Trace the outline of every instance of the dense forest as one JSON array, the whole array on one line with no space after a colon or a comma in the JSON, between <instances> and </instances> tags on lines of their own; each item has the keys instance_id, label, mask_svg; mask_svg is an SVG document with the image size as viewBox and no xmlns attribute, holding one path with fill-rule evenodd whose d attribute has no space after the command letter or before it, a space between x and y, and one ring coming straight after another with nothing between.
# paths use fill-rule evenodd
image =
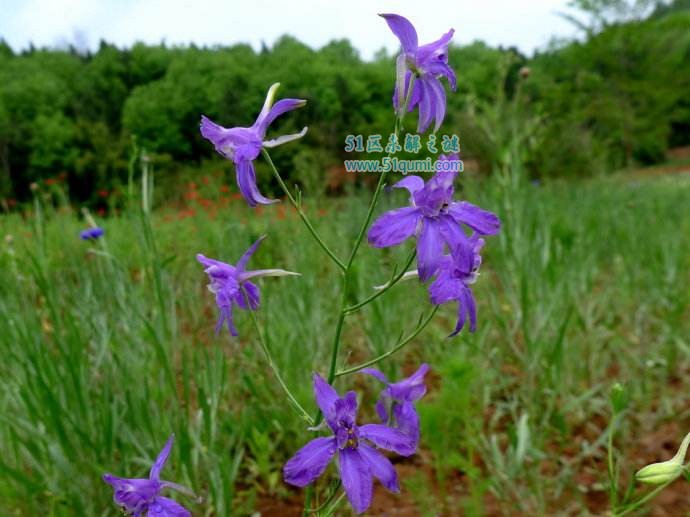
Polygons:
<instances>
[{"instance_id":1,"label":"dense forest","mask_svg":"<svg viewBox=\"0 0 690 517\"><path fill-rule=\"evenodd\" d=\"M0 198L24 200L29 196L31 183L63 177L75 202L92 202L101 190L113 188L126 181L128 158L133 141L146 150L158 171L171 176L184 167L197 167L215 156L212 147L198 134L199 118L202 113L227 126L252 124L270 84L282 81L281 95L309 99L308 107L282 119L274 131L294 132L306 125L311 129L302 144L277 150L276 157L287 174L298 169L301 182L311 182L318 191L327 171L342 164L346 134L385 134L392 121L393 56L381 51L373 61L363 61L349 41L334 41L317 50L285 36L270 47L255 51L248 45L208 48L137 44L125 49L102 42L96 52L81 52L73 48L59 49L30 48L17 53L0 41ZM458 93L449 97L448 127L460 135L464 158L472 158L488 174L502 163L508 142L518 145L530 176L537 178L599 174L636 164L662 162L668 148L690 143L690 1L678 0L647 12L644 16L608 20L581 5L590 18L582 24L582 37L572 41L554 41L548 49L529 57L512 48L492 48L480 42L451 48L450 63L458 75Z\"/></svg>"}]
</instances>

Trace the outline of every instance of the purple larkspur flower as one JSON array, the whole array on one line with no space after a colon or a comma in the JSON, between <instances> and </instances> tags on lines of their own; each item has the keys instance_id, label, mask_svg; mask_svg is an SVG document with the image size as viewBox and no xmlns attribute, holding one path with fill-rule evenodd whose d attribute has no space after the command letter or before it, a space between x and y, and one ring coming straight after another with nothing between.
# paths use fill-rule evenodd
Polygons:
<instances>
[{"instance_id":1,"label":"purple larkspur flower","mask_svg":"<svg viewBox=\"0 0 690 517\"><path fill-rule=\"evenodd\" d=\"M108 473L103 476L103 480L112 486L114 490L114 501L129 514L135 517L188 517L192 514L177 502L173 500L160 495L162 489L170 488L192 497L195 496L190 489L173 482L160 480L160 474L169 456L175 435L171 435L164 447L159 454L152 467L148 479L131 479L114 476Z\"/></svg>"},{"instance_id":2,"label":"purple larkspur flower","mask_svg":"<svg viewBox=\"0 0 690 517\"><path fill-rule=\"evenodd\" d=\"M439 266L436 277L429 287L429 293L432 304L438 305L454 301L458 301L458 319L454 330L450 337L457 335L469 320L469 331L473 333L476 329L477 314L476 305L471 287L478 277L478 271L482 261L480 251L484 244L484 240L474 235L470 239L472 246L472 253L460 259L450 256L443 257Z\"/></svg>"},{"instance_id":3,"label":"purple larkspur flower","mask_svg":"<svg viewBox=\"0 0 690 517\"><path fill-rule=\"evenodd\" d=\"M258 288L250 279L268 276L277 276L298 275L300 274L279 269L266 269L250 271L246 270L247 263L265 237L261 236L242 256L235 266L216 260L208 258L201 254L197 254L197 259L205 268L205 273L209 276L210 282L208 286L210 291L216 295L216 301L220 314L216 327L216 332L220 331L224 322L233 336L238 336L233 320L233 309L235 304L244 310L255 310L259 307L260 299L260 293Z\"/></svg>"},{"instance_id":4,"label":"purple larkspur flower","mask_svg":"<svg viewBox=\"0 0 690 517\"><path fill-rule=\"evenodd\" d=\"M396 188L406 188L410 193L411 206L388 211L380 216L374 223L368 233L368 241L372 246L381 248L398 245L413 235L417 236L417 261L420 280L424 282L431 278L438 268L447 246L453 256L459 260L465 260L472 255L472 242L461 226L465 225L481 235L494 235L500 230L500 220L496 215L468 202L453 200L454 186L457 170L445 170L445 167L438 167L438 172L426 182L419 176L408 176L392 186ZM458 160L454 155L449 158L442 155L439 161Z\"/></svg>"},{"instance_id":5,"label":"purple larkspur flower","mask_svg":"<svg viewBox=\"0 0 690 517\"><path fill-rule=\"evenodd\" d=\"M272 148L302 137L308 132L306 126L300 133L280 136L274 139L266 140L266 133L269 126L278 116L306 105L306 100L296 99L282 99L273 105L273 100L280 83L274 83L269 90L263 108L252 126L247 128L243 127L226 128L218 125L202 114L200 127L201 135L213 143L217 152L234 163L236 167L236 180L241 193L249 205L253 207L259 204L271 204L279 201L267 198L260 193L256 184L256 176L253 162L258 156L263 148Z\"/></svg>"},{"instance_id":6,"label":"purple larkspur flower","mask_svg":"<svg viewBox=\"0 0 690 517\"><path fill-rule=\"evenodd\" d=\"M426 389L424 378L429 369L429 364L422 364L414 374L400 381L393 383L389 382L386 376L380 370L373 368L365 368L360 372L373 376L387 386L382 391L376 406L377 413L384 423L401 431L413 439L414 447L418 446L420 435L420 421L414 403L425 395Z\"/></svg>"},{"instance_id":7,"label":"purple larkspur flower","mask_svg":"<svg viewBox=\"0 0 690 517\"><path fill-rule=\"evenodd\" d=\"M334 435L327 437L319 437L312 440L297 452L285 465L283 469L284 478L287 483L303 488L317 479L324 471L334 456L338 454L339 472L343 486L349 501L357 513L363 513L371 504L373 491L373 478L377 478L389 491L398 492L399 486L396 472L391 462L376 447L395 452L403 456L410 456L416 451L411 438L400 431L383 424L367 424L358 426L356 422L357 410L356 394L351 391L341 398L333 387L317 374L314 374L313 385L315 399Z\"/></svg>"},{"instance_id":8,"label":"purple larkspur flower","mask_svg":"<svg viewBox=\"0 0 690 517\"><path fill-rule=\"evenodd\" d=\"M92 227L80 232L80 238L83 240L94 240L99 238L105 234L104 229L97 227Z\"/></svg>"},{"instance_id":9,"label":"purple larkspur flower","mask_svg":"<svg viewBox=\"0 0 690 517\"><path fill-rule=\"evenodd\" d=\"M397 14L381 14L401 44L402 50L397 59L396 68L396 84L393 97L393 106L400 117L409 93L408 111L412 111L415 107L419 107L418 133L423 133L435 119L435 132L439 129L444 119L446 111L446 94L439 78L445 77L454 92L457 84L455 73L448 64L448 45L454 33L452 28L438 40L420 47L416 30L409 20ZM408 91L414 74L414 80L411 93Z\"/></svg>"}]
</instances>

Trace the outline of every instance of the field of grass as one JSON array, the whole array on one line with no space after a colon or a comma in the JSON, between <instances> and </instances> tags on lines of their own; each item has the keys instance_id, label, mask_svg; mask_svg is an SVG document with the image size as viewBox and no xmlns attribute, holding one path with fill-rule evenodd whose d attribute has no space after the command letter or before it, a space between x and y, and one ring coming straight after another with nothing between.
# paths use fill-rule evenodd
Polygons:
<instances>
[{"instance_id":1,"label":"field of grass","mask_svg":"<svg viewBox=\"0 0 690 517\"><path fill-rule=\"evenodd\" d=\"M95 243L81 242L77 233L86 226L78 212L41 201L40 192L28 218L13 214L0 217L0 436L0 515L116 515L111 488L101 480L102 473L143 477L170 433L177 437L164 477L192 487L202 501L183 500L195 515L247 515L259 509L266 515L299 513L304 495L282 483L281 466L311 434L287 403L265 362L247 312L236 313L240 338L214 334L216 308L196 253L233 263L261 233L269 236L250 262L251 268L278 267L302 273L301 277L262 279L262 304L257 316L280 371L302 405L312 412L311 371L326 373L338 306L340 284L335 267L325 259L288 206L254 211L210 187L204 203L189 209L159 208L150 215L134 209L98 221L106 230L105 238ZM462 195L501 216L502 234L487 239L481 276L475 287L479 308L478 332L446 340L455 323L455 306L442 307L429 327L384 366L394 379L426 360L432 367L429 394L418 404L422 420L422 451L412 458L396 460L403 490L398 497L377 489L371 515L394 507L409 509L408 515L562 515L603 514L610 505L606 458L607 429L612 419L608 393L615 382L623 384L630 400L613 439L624 491L633 472L647 463L672 456L690 426L690 360L690 177L681 175L505 187L494 181L467 180ZM423 286L411 281L397 286L347 321L340 358L342 365L358 362L388 349L431 308ZM369 202L362 194L306 206L323 238L342 256L354 239ZM376 250L364 246L350 295L356 301L371 293L409 253L410 242L398 249ZM365 395L360 419L372 419L377 387L364 375L339 378L338 389L355 387ZM659 504L671 509L690 502L688 487L681 480ZM378 211L404 204L406 194L386 193Z\"/></svg>"}]
</instances>

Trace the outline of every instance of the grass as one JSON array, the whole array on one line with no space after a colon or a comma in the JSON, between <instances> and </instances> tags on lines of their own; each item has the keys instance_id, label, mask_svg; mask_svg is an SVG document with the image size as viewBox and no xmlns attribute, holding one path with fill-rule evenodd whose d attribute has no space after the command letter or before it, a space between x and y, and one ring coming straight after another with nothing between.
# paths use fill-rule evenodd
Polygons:
<instances>
[{"instance_id":1,"label":"grass","mask_svg":"<svg viewBox=\"0 0 690 517\"><path fill-rule=\"evenodd\" d=\"M246 515L270 499L285 499L287 510L300 505L302 494L282 484L280 466L309 436L267 369L248 315L240 312L236 319L241 338L213 334L216 307L195 253L232 262L261 234L269 235L250 263L251 268L281 267L303 275L262 280L262 306L257 316L278 367L301 404L312 414L311 371L326 374L339 299L337 270L315 246L291 209L250 210L240 201L231 201L210 184L204 197L212 199L192 211L160 208L149 216L133 209L102 221L107 237L96 243L82 243L75 237L85 224L69 206L54 207L39 196L27 219L13 213L0 218L0 233L5 236L0 259L0 507L2 515L117 515L110 488L100 479L104 472L141 478L171 431L177 439L163 477L192 487L203 501L184 501L196 515ZM429 394L421 403L423 451L398 465L407 474L402 496L377 495L377 500L450 514L543 514L603 512L607 504L606 440L610 416L608 393L614 381L627 387L630 409L621 419L614 446L624 480L645 463L672 456L662 441L677 445L690 426L687 376L690 327L690 178L680 174L669 177L526 185L508 191L495 182L468 182L462 195L500 214L504 224L501 235L487 240L482 275L474 290L479 304L479 331L446 340L455 322L455 307L443 307L429 327L382 367L394 378L424 360L434 368ZM429 306L423 286L407 281L347 320L339 365L356 364L393 346L401 332L409 333ZM328 245L342 258L355 237L368 200L356 195L306 207ZM374 250L364 246L349 293L352 304L372 293L409 254L409 244L398 249ZM361 375L338 378L338 388L355 387L364 393L362 420L374 417L375 385ZM405 202L404 193L386 194L379 211ZM639 443L661 430L670 432L645 449Z\"/></svg>"}]
</instances>

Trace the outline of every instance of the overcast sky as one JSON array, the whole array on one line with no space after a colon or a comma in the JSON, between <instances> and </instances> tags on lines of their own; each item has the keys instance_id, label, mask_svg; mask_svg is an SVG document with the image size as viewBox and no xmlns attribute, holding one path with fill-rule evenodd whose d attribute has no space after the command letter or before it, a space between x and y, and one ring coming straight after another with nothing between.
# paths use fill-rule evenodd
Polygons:
<instances>
[{"instance_id":1,"label":"overcast sky","mask_svg":"<svg viewBox=\"0 0 690 517\"><path fill-rule=\"evenodd\" d=\"M381 19L375 15L379 12L395 12L409 18L417 27L422 43L437 38L450 27L456 29L455 42L466 44L479 38L493 45L514 45L528 53L547 44L551 37L571 37L576 31L557 14L566 10L567 0L413 0L382 1L368 0L287 0L277 1L255 0L0 0L0 35L16 50L26 48L31 41L38 46L63 46L69 43L94 48L100 39L128 46L135 42L186 44L193 42L199 45L249 43L258 50L263 42L270 45L281 35L290 34L313 47L320 47L332 39L348 38L365 59L371 58L376 51L384 47L393 52L398 49L398 44Z\"/></svg>"}]
</instances>

